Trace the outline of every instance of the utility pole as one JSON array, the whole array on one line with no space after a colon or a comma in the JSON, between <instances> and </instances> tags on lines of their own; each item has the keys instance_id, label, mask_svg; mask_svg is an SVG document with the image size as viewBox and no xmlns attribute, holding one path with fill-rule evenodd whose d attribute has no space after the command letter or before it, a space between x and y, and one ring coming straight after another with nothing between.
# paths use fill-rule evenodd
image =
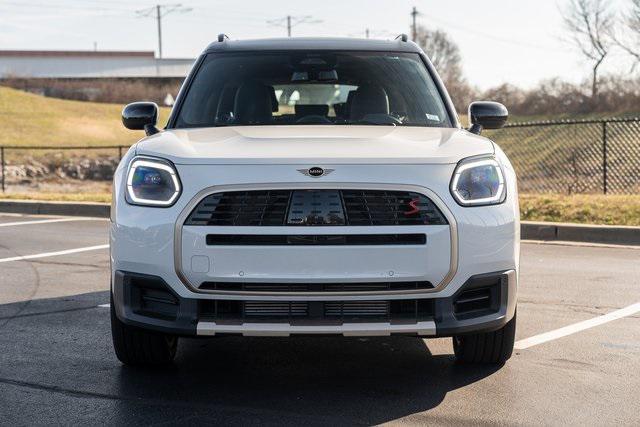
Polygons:
<instances>
[{"instance_id":1,"label":"utility pole","mask_svg":"<svg viewBox=\"0 0 640 427\"><path fill-rule=\"evenodd\" d=\"M158 42L158 57L162 59L162 36L161 21L162 17L161 12L161 7L160 5L156 5L156 18L157 22ZM415 35L415 31L414 29L414 33Z\"/></svg>"},{"instance_id":2,"label":"utility pole","mask_svg":"<svg viewBox=\"0 0 640 427\"><path fill-rule=\"evenodd\" d=\"M183 7L182 4L158 4L149 8L136 11L136 13L139 18L146 17L153 17L157 22L158 44L158 58L162 58L163 55L162 50L162 18L167 15L173 12L182 13L186 13L192 10L191 8Z\"/></svg>"},{"instance_id":3,"label":"utility pole","mask_svg":"<svg viewBox=\"0 0 640 427\"><path fill-rule=\"evenodd\" d=\"M416 19L419 14L416 7L414 6L411 13L412 21L412 40L416 42L417 36L417 26Z\"/></svg>"},{"instance_id":4,"label":"utility pole","mask_svg":"<svg viewBox=\"0 0 640 427\"><path fill-rule=\"evenodd\" d=\"M286 17L278 19L266 21L268 22L266 23L272 26L283 27L287 29L287 36L290 37L292 36L292 28L300 24L315 24L323 22L322 20L316 19L309 15L303 16L295 16L287 15Z\"/></svg>"}]
</instances>

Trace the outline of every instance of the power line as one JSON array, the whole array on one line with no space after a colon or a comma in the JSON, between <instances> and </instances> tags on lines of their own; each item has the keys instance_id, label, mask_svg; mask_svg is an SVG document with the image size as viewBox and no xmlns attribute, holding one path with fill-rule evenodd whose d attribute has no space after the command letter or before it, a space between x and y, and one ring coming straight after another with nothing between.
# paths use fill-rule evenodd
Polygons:
<instances>
[{"instance_id":1,"label":"power line","mask_svg":"<svg viewBox=\"0 0 640 427\"><path fill-rule=\"evenodd\" d=\"M137 17L153 17L157 20L158 42L158 58L162 58L162 18L169 14L174 12L181 13L186 13L192 10L191 8L183 7L182 4L176 3L178 4L158 4L149 8L136 11Z\"/></svg>"},{"instance_id":2,"label":"power line","mask_svg":"<svg viewBox=\"0 0 640 427\"><path fill-rule=\"evenodd\" d=\"M313 24L320 23L323 21L318 19L314 19L311 15L300 16L296 17L296 16L287 15L286 17L278 19L266 21L268 22L266 23L272 26L283 27L287 27L287 36L291 38L291 32L292 28L298 25L303 24Z\"/></svg>"},{"instance_id":3,"label":"power line","mask_svg":"<svg viewBox=\"0 0 640 427\"><path fill-rule=\"evenodd\" d=\"M424 14L430 20L438 23L446 27L455 29L461 32L493 40L499 42L521 47L525 47L548 51L567 52L571 52L571 50L557 47L547 46L516 39L499 37L492 34L481 31L479 31L469 27L460 25L450 21L443 20L434 16Z\"/></svg>"}]
</instances>

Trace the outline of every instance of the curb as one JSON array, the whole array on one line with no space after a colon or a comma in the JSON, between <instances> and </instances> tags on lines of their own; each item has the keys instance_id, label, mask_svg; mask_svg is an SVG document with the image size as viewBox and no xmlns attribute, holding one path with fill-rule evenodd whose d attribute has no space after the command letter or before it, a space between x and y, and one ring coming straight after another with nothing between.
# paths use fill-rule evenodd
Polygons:
<instances>
[{"instance_id":1,"label":"curb","mask_svg":"<svg viewBox=\"0 0 640 427\"><path fill-rule=\"evenodd\" d=\"M640 246L640 227L626 226L591 225L565 223L539 222L522 221L521 226L521 236L523 240L579 242L635 246ZM0 199L0 212L12 213L73 216L108 218L110 213L110 204L104 203L80 202L58 202L23 200L12 200Z\"/></svg>"},{"instance_id":2,"label":"curb","mask_svg":"<svg viewBox=\"0 0 640 427\"><path fill-rule=\"evenodd\" d=\"M553 241L586 242L591 243L636 246L640 246L640 227L628 226L592 225L566 223L536 222L522 221L521 224L521 239L526 240Z\"/></svg>"},{"instance_id":3,"label":"curb","mask_svg":"<svg viewBox=\"0 0 640 427\"><path fill-rule=\"evenodd\" d=\"M23 200L0 199L0 212L9 213L50 215L73 216L108 218L110 214L110 204L89 202L70 202Z\"/></svg>"}]
</instances>

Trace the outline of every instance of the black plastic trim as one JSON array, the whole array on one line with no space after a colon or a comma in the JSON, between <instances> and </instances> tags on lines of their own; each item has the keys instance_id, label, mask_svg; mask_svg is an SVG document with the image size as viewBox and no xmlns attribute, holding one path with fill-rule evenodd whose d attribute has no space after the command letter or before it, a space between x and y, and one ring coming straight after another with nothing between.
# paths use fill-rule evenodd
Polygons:
<instances>
[{"instance_id":1,"label":"black plastic trim","mask_svg":"<svg viewBox=\"0 0 640 427\"><path fill-rule=\"evenodd\" d=\"M378 291L391 291L433 289L433 283L426 281L414 281L410 282L356 282L334 283L274 283L232 282L205 282L200 285L200 289L228 291L259 292L312 292L316 293L327 292L368 292L373 290Z\"/></svg>"},{"instance_id":2,"label":"black plastic trim","mask_svg":"<svg viewBox=\"0 0 640 427\"><path fill-rule=\"evenodd\" d=\"M166 333L184 336L197 336L197 325L200 315L209 316L219 312L219 304L230 309L224 317L232 319L243 314L237 310L242 307L242 301L232 300L220 300L189 298L181 298L170 288L162 278L155 276L130 272L116 271L112 285L113 304L118 318L125 324ZM390 314L394 314L396 305L403 312L408 313L402 304L415 305L415 313L425 313L436 322L436 337L444 337L497 330L507 324L515 314L516 298L516 280L510 281L508 270L471 276L453 296L442 298L433 297L421 299L410 298L398 300L390 300ZM141 278L148 281L153 281L157 286L170 292L179 304L179 309L175 320L146 316L135 312L134 296L129 285L132 278ZM494 284L499 287L499 307L496 313L478 315L478 317L459 319L455 316L453 305L455 301L464 291ZM312 314L325 305L324 301L305 301L306 307ZM371 317L365 321L374 321ZM406 321L412 320L406 317Z\"/></svg>"},{"instance_id":3,"label":"black plastic trim","mask_svg":"<svg viewBox=\"0 0 640 427\"><path fill-rule=\"evenodd\" d=\"M207 54L203 53L197 59L192 68L190 72L183 83L179 91L173 108L172 109L166 125L164 129L175 129L175 122L182 108L186 94L189 90L194 80L196 75L205 59L206 55Z\"/></svg>"},{"instance_id":4,"label":"black plastic trim","mask_svg":"<svg viewBox=\"0 0 640 427\"><path fill-rule=\"evenodd\" d=\"M112 290L114 309L119 320L128 325L176 335L189 336L196 335L198 302L196 299L180 298L162 278L152 275L120 271L115 271ZM178 306L177 315L173 318L169 318L146 313L140 310L136 287L130 285L137 280L147 282L149 287L169 292L175 299Z\"/></svg>"},{"instance_id":5,"label":"black plastic trim","mask_svg":"<svg viewBox=\"0 0 640 427\"><path fill-rule=\"evenodd\" d=\"M509 281L509 277L506 271L475 275L469 278L457 292L450 297L436 299L435 321L436 325L436 333L437 337L460 335L469 333L488 332L499 329L505 325L512 317L515 309L516 291L516 284ZM454 307L455 301L466 291L491 286L496 285L498 293L495 308L489 311L480 311L472 315L456 316Z\"/></svg>"},{"instance_id":6,"label":"black plastic trim","mask_svg":"<svg viewBox=\"0 0 640 427\"><path fill-rule=\"evenodd\" d=\"M384 245L423 245L427 243L427 236L423 234L362 234L358 235L354 234L334 235L282 235L260 234L251 235L243 234L208 234L206 237L206 244L212 246L331 246L343 245L354 246L373 245L377 246Z\"/></svg>"}]
</instances>

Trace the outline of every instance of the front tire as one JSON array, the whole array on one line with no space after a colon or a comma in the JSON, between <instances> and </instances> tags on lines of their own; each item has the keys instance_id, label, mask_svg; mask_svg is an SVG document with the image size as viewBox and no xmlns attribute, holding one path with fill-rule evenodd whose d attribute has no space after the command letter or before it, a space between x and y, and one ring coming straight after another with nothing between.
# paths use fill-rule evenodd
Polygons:
<instances>
[{"instance_id":1,"label":"front tire","mask_svg":"<svg viewBox=\"0 0 640 427\"><path fill-rule=\"evenodd\" d=\"M118 319L114 309L113 297L111 297L110 311L111 315L111 327L113 344L117 358L123 363L127 365L139 366L148 365L162 365L172 362L176 354L178 338L174 336L146 330L125 324Z\"/></svg>"},{"instance_id":2,"label":"front tire","mask_svg":"<svg viewBox=\"0 0 640 427\"><path fill-rule=\"evenodd\" d=\"M516 322L516 313L513 318L502 328L492 332L455 336L453 338L453 344L456 360L461 363L468 364L504 364L512 355L515 340Z\"/></svg>"}]
</instances>

